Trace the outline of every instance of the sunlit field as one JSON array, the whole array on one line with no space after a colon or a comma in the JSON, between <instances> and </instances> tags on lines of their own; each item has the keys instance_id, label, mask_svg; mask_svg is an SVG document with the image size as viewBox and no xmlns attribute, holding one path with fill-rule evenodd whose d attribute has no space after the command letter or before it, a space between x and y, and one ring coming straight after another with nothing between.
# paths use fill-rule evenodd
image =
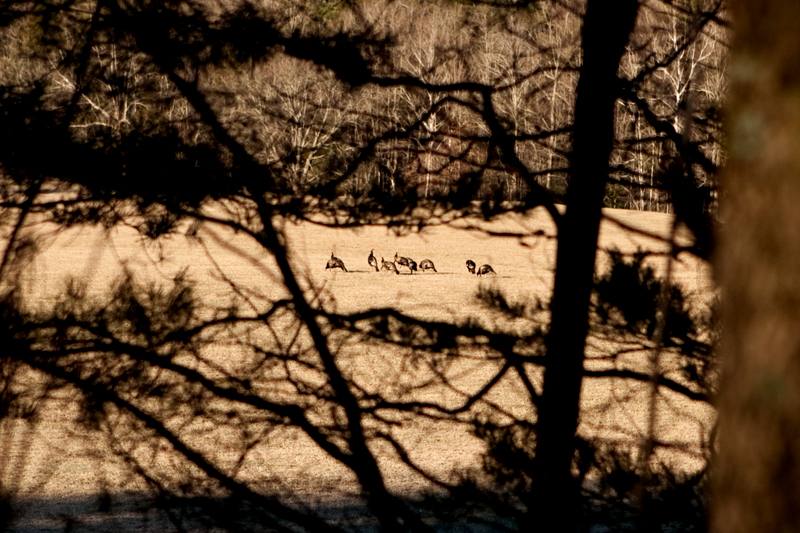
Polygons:
<instances>
[{"instance_id":1,"label":"sunlit field","mask_svg":"<svg viewBox=\"0 0 800 533\"><path fill-rule=\"evenodd\" d=\"M543 210L526 216L512 215L480 228L506 236L491 236L462 222L399 235L382 227L335 229L309 223L283 225L292 262L312 300L342 314L391 306L421 319L459 323L471 317L487 328L526 328L525 323L511 324L487 309L475 297L480 286L496 287L512 301L548 301L552 292L556 229ZM87 292L101 299L108 284L126 269L137 281L166 283L179 272L196 283L199 299L222 306L237 296L258 311L268 302L286 297L271 258L244 236L219 227L202 226L193 240L175 235L157 244L142 241L132 229L105 233L97 229L76 229L48 238L46 251L25 270L25 294L33 306L51 306L71 276L81 279ZM0 463L4 484L27 496L74 496L143 488L110 453L109 443L84 425L74 424L75 410L66 396L44 411L36 424L6 419L2 428L4 445ZM412 388L425 379L424 370L410 368L404 358L381 345L363 343L354 335L328 338L343 370L365 389L398 395L411 394L456 406L485 383L496 363L466 357L449 365L452 388ZM303 497L336 498L355 491L354 479L345 469L296 432L288 430L270 440L270 446L253 450L239 471L242 479L260 479L272 489ZM649 384L609 378L585 380L582 396L583 413L579 432L619 441L638 442L647 429ZM451 482L456 471L478 467L483 445L463 424L414 421L397 427L395 436L409 450L411 458L433 474ZM656 440L678 446L669 452L656 448L656 460L690 472L704 466L699 444L708 437L715 416L708 406L665 393L657 403ZM666 251L666 245L623 226L664 237L669 235L673 217L664 214L609 210L601 232L599 264L602 269L607 261L603 250L616 249L629 253L642 249ZM672 278L687 290L699 310L709 305L713 297L707 266L685 253L673 265ZM509 374L486 399L511 416L533 417L521 380ZM409 494L430 486L421 476L394 460L388 452L379 456L390 489ZM430 258L438 273L376 272L366 262L371 250L378 259L392 260L396 253L419 262ZM227 459L226 438L199 432L194 444L222 463ZM208 352L219 364L236 366L237 351L222 345ZM467 272L465 261L491 265L497 274L478 277ZM648 353L629 353L626 365L645 371ZM590 339L589 355L601 355L615 349L600 339ZM324 268L332 253L343 261L348 272ZM529 377L538 387L540 378L532 368ZM665 259L652 259L663 274ZM662 368L669 368L669 358L662 359ZM275 334L289 338L292 330Z\"/></svg>"}]
</instances>

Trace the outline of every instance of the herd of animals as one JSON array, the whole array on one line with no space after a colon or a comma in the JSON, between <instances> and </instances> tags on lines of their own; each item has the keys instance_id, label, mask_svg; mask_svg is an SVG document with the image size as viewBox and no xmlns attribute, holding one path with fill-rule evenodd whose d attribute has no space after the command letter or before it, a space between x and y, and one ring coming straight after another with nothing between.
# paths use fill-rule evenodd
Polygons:
<instances>
[{"instance_id":1,"label":"herd of animals","mask_svg":"<svg viewBox=\"0 0 800 533\"><path fill-rule=\"evenodd\" d=\"M407 268L410 274L420 271L425 272L431 271L438 272L430 259L425 259L418 264L413 259L406 257L402 257L396 252L393 261L386 262L381 256L381 265L379 269L377 258L374 255L374 248L370 253L367 259L368 264L375 269L376 272L383 271L392 272L399 275L399 268ZM490 265L485 264L476 270L476 262L467 259L466 264L469 273L479 276L496 273ZM341 269L342 271L347 272L344 262L331 253L331 257L325 268L327 270Z\"/></svg>"}]
</instances>

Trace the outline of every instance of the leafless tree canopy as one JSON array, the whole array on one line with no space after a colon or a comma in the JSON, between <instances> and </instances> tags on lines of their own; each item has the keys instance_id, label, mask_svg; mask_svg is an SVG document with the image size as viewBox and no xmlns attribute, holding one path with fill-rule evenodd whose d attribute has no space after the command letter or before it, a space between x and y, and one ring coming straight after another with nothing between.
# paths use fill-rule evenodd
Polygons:
<instances>
[{"instance_id":1,"label":"leafless tree canopy","mask_svg":"<svg viewBox=\"0 0 800 533\"><path fill-rule=\"evenodd\" d=\"M576 525L623 508L643 520L665 520L658 501L682 500L685 522L702 523L702 477L684 480L652 458L658 449L672 449L708 464L713 427L707 427L697 448L656 440L653 428L620 441L578 434L580 386L609 377L652 388L652 402L673 398L709 405L717 389L712 310L691 305L690 296L651 266L652 255L607 251L610 268L596 266L601 207L675 212L675 224L661 254L669 266L685 257L708 259L717 197L714 172L725 160L719 110L725 99L729 21L721 1L627 0L613 9L596 1L229 0L201 1L0 1L0 227L4 240L0 277L3 348L0 364L0 424L9 429L38 423L50 405L72 410L81 436L110 450L131 485L179 531L219 528L226 530L335 531L374 527L389 531L425 531L450 522L513 529ZM536 208L546 210L558 230L558 248L552 301L520 301L487 287L476 296L494 320L426 320L391 306L356 312L341 311L292 259L283 224L295 222L333 227L385 226L401 233L460 222L470 226ZM158 256L180 243L198 257L211 258L210 231L244 240L270 269L274 291L245 285L216 263L212 277L225 290L211 297L184 270L153 283L131 269L99 295L77 279L47 305L33 305L27 295L26 270L54 237L77 228L133 232ZM292 437L341 469L358 510L344 517L305 502L302 491L249 466ZM453 463L445 476L420 464L403 435L410 428L459 427L485 441L484 469L466 472ZM386 471L403 466L427 483L428 497L415 500L389 486ZM18 501L8 454L0 458L0 494L12 531ZM372 353L392 353L391 386L376 387L364 365ZM520 385L519 410L497 403L492 392L511 379ZM480 367L485 375L477 389L464 392L456 381L465 367ZM628 365L630 353L653 365Z\"/></svg>"}]
</instances>

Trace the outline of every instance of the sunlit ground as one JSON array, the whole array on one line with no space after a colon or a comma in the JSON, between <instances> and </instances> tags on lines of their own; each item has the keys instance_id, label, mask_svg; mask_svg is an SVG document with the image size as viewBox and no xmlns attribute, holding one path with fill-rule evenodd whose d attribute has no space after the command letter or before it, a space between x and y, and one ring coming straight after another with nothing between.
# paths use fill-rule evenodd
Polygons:
<instances>
[{"instance_id":1,"label":"sunlit ground","mask_svg":"<svg viewBox=\"0 0 800 533\"><path fill-rule=\"evenodd\" d=\"M505 327L525 331L526 323L510 323L484 308L474 296L481 285L497 288L514 301L548 300L552 289L555 257L555 228L543 210L526 217L514 215L481 227L497 232L529 236L490 237L480 231L463 229L464 222L399 236L381 227L336 230L308 223L284 225L292 260L305 288L318 294L328 309L344 313L391 306L422 319L457 322L471 316L489 328ZM246 235L218 227L204 226L193 240L174 235L159 243L143 242L131 228L107 233L94 229L74 229L50 238L45 251L26 271L23 282L32 305L48 307L65 287L68 276L80 276L89 293L101 299L109 281L126 269L139 281L168 282L179 270L196 283L203 301L223 304L230 301L233 286L249 295L255 309L286 296L270 256L257 248ZM54 399L35 422L4 420L0 468L3 484L19 499L42 499L28 508L36 510L24 522L28 531L62 530L73 509L96 506L95 494L141 490L143 484L112 456L102 436L74 423L75 411L68 397ZM338 501L358 492L352 475L296 431L287 430L250 454L240 473L242 479L265 479L271 489L307 501ZM582 393L581 434L635 443L647 432L649 384L610 379L586 380ZM434 476L450 482L461 470L478 467L483 445L464 425L416 421L396 430L394 436L410 450L410 457ZM715 415L708 406L666 393L657 403L656 438L683 449L656 449L654 461L689 472L704 467L699 444L708 437ZM329 338L344 369L365 388L401 394L398 379L424 380L424 371L409 371L400 355L384 347L362 344L352 338ZM496 365L467 357L450 365L453 388L414 391L419 397L458 406L466 394L479 390ZM673 266L673 279L686 289L698 307L707 306L712 296L708 266L684 253ZM601 233L600 248L634 252L641 248L664 251L665 245L606 220ZM410 495L431 485L384 450L376 449L390 490ZM510 415L532 419L533 413L520 380L510 374L487 398ZM366 262L371 249L376 257L391 260L396 253L416 260L431 259L438 273L375 273ZM665 214L608 210L608 216L647 232L668 236L672 218ZM194 444L224 463L226 450L214 440L201 436ZM480 278L467 272L466 259L492 266L497 275ZM590 338L590 355L601 355L615 350L607 342ZM647 352L628 355L627 366L646 371ZM332 252L344 262L349 272L324 270ZM231 354L222 346L215 354L223 365ZM97 522L98 531L109 527L108 516ZM122 530L131 524L123 513L118 518ZM539 375L531 368L529 376L538 387ZM607 261L601 251L598 262L602 269ZM662 362L667 369L671 361L666 356Z\"/></svg>"}]
</instances>

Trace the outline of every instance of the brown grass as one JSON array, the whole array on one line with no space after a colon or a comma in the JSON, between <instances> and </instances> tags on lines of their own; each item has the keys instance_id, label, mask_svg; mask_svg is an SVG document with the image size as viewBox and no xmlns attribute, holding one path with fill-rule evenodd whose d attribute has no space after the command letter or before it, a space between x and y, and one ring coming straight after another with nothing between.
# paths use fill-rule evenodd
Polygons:
<instances>
[{"instance_id":1,"label":"brown grass","mask_svg":"<svg viewBox=\"0 0 800 533\"><path fill-rule=\"evenodd\" d=\"M511 300L548 299L552 289L555 252L555 227L544 212L538 210L526 217L514 215L481 227L498 233L526 233L528 237L488 236L482 231L466 229L467 223L428 228L415 234L397 235L382 227L334 229L308 223L284 225L292 261L307 287L316 287L329 307L345 313L380 307L393 307L420 318L454 321L473 316L490 327L501 323L474 298L479 285L499 287ZM231 282L247 289L257 309L285 295L271 258L242 235L226 229L206 227L199 232L200 242L173 237L159 244L143 242L132 231L119 230L108 238L94 230L73 230L51 239L48 249L27 270L24 279L30 301L45 307L53 302L71 274L80 276L91 294L102 299L109 282L126 266L138 280L166 280L184 268L205 301L222 304L231 300ZM123 468L110 457L101 439L73 425L74 413L62 403L45 411L39 425L30 431L23 421L6 422L3 428L5 480L16 464L21 470L18 492L34 494L84 494L106 489L118 490L127 484ZM244 479L270 479L286 489L319 494L331 488L354 489L352 476L295 431L286 431L273 437L270 446L254 449L240 475ZM582 394L583 416L580 432L634 443L646 428L648 385L612 379L586 381ZM454 468L476 466L483 446L461 425L417 421L393 432L422 466L444 479ZM658 405L657 438L686 447L686 453L658 452L657 459L691 471L703 466L697 444L708 435L715 416L712 408L666 394ZM409 373L398 354L350 338L337 345L340 363L364 388L402 393L399 380L426 380L424 371ZM478 389L497 364L468 358L448 367L455 389L427 388L413 393L457 406L469 392ZM674 278L696 297L697 305L705 305L712 294L709 266L693 258L683 257L675 266ZM605 220L599 245L631 253L641 248L665 251L665 244ZM431 258L439 272L409 275L405 269L400 275L373 272L366 262L371 249L388 261L397 253L418 261ZM533 417L520 380L511 375L488 398L515 416ZM668 236L672 219L669 215L609 210L608 216L652 234ZM390 485L394 490L414 490L427 484L386 453L379 454ZM465 260L491 264L498 275L479 278L466 272ZM331 252L344 261L349 273L324 270ZM600 353L611 348L594 338L590 349ZM225 448L201 439L197 446L211 445L223 459ZM642 365L647 354L632 355L633 365ZM603 252L599 252L600 269L605 263ZM654 261L663 273L664 262ZM529 377L539 379L533 369Z\"/></svg>"}]
</instances>

